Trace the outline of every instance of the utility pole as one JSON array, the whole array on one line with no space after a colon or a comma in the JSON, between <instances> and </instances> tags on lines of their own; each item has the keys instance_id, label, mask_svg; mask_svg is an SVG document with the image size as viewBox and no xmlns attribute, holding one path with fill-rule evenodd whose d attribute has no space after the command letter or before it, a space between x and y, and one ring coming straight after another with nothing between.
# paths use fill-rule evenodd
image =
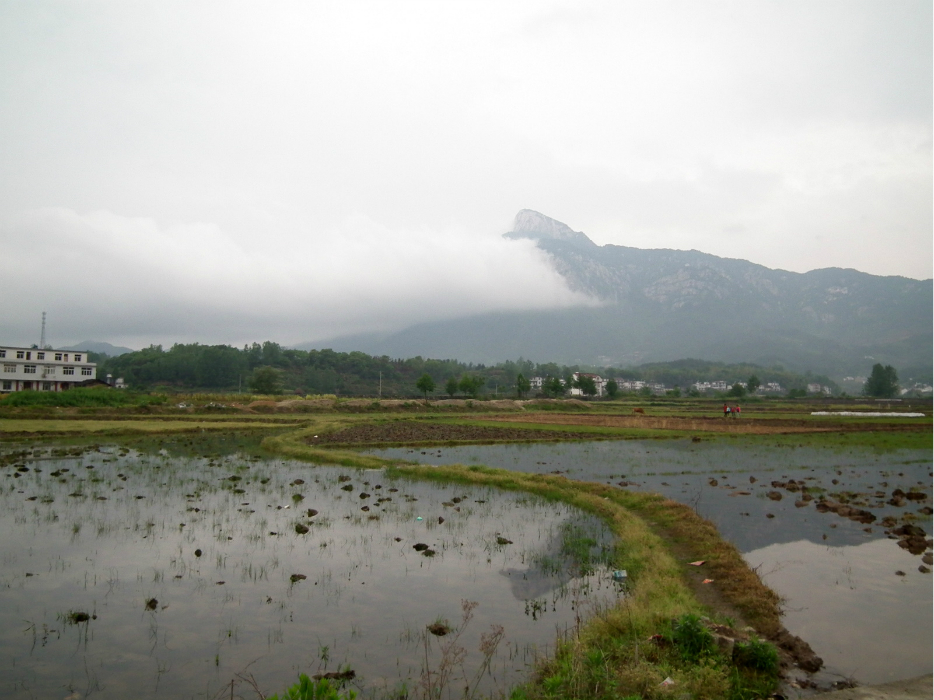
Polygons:
<instances>
[{"instance_id":1,"label":"utility pole","mask_svg":"<svg viewBox=\"0 0 934 700\"><path fill-rule=\"evenodd\" d=\"M381 395L382 377L382 373L380 370L379 375L379 398L381 401Z\"/></svg>"},{"instance_id":2,"label":"utility pole","mask_svg":"<svg viewBox=\"0 0 934 700\"><path fill-rule=\"evenodd\" d=\"M40 339L39 348L44 350L46 345L46 312L43 310L41 320L41 332Z\"/></svg>"}]
</instances>

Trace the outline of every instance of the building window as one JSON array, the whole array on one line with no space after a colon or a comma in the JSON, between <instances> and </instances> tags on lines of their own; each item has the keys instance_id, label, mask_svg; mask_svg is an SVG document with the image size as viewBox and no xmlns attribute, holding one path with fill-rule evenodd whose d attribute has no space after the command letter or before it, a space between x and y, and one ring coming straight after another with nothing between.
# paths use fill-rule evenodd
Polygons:
<instances>
[{"instance_id":1,"label":"building window","mask_svg":"<svg viewBox=\"0 0 934 700\"><path fill-rule=\"evenodd\" d=\"M74 357L74 361L77 362L81 362L82 360L82 355L78 354L75 354Z\"/></svg>"},{"instance_id":2,"label":"building window","mask_svg":"<svg viewBox=\"0 0 934 700\"><path fill-rule=\"evenodd\" d=\"M63 360L67 362L68 360L69 362L69 357L68 353L65 353L63 356Z\"/></svg>"},{"instance_id":3,"label":"building window","mask_svg":"<svg viewBox=\"0 0 934 700\"><path fill-rule=\"evenodd\" d=\"M30 373L35 374L37 370L37 369L36 365L24 365L23 368L24 373Z\"/></svg>"},{"instance_id":4,"label":"building window","mask_svg":"<svg viewBox=\"0 0 934 700\"><path fill-rule=\"evenodd\" d=\"M90 367L82 367L81 370L81 375L84 376L92 376L93 372L92 368Z\"/></svg>"},{"instance_id":5,"label":"building window","mask_svg":"<svg viewBox=\"0 0 934 700\"><path fill-rule=\"evenodd\" d=\"M12 389L12 381L4 380L2 383L2 389L5 391L11 391Z\"/></svg>"},{"instance_id":6,"label":"building window","mask_svg":"<svg viewBox=\"0 0 934 700\"><path fill-rule=\"evenodd\" d=\"M4 350L0 349L0 358L5 358L6 356L6 350Z\"/></svg>"},{"instance_id":7,"label":"building window","mask_svg":"<svg viewBox=\"0 0 934 700\"><path fill-rule=\"evenodd\" d=\"M44 374L47 375L54 375L56 372L56 368L53 366L46 366L48 367L44 367Z\"/></svg>"},{"instance_id":8,"label":"building window","mask_svg":"<svg viewBox=\"0 0 934 700\"><path fill-rule=\"evenodd\" d=\"M50 382L43 382L43 390L47 391L51 391L52 389L52 383Z\"/></svg>"},{"instance_id":9,"label":"building window","mask_svg":"<svg viewBox=\"0 0 934 700\"><path fill-rule=\"evenodd\" d=\"M14 364L4 364L4 373L15 373L16 371L16 367L18 367Z\"/></svg>"},{"instance_id":10,"label":"building window","mask_svg":"<svg viewBox=\"0 0 934 700\"><path fill-rule=\"evenodd\" d=\"M62 353L55 353L55 360L58 361L62 361Z\"/></svg>"},{"instance_id":11,"label":"building window","mask_svg":"<svg viewBox=\"0 0 934 700\"><path fill-rule=\"evenodd\" d=\"M31 390L32 388L33 382L29 381L24 381L23 384L23 389L26 390Z\"/></svg>"},{"instance_id":12,"label":"building window","mask_svg":"<svg viewBox=\"0 0 934 700\"><path fill-rule=\"evenodd\" d=\"M16 355L17 359L24 359L25 357L25 352L23 351L17 351Z\"/></svg>"},{"instance_id":13,"label":"building window","mask_svg":"<svg viewBox=\"0 0 934 700\"><path fill-rule=\"evenodd\" d=\"M67 366L63 368L63 374L68 375L74 375L75 373L74 369L76 368Z\"/></svg>"},{"instance_id":14,"label":"building window","mask_svg":"<svg viewBox=\"0 0 934 700\"><path fill-rule=\"evenodd\" d=\"M37 360L44 360L45 358L45 353L43 352L37 352Z\"/></svg>"}]
</instances>

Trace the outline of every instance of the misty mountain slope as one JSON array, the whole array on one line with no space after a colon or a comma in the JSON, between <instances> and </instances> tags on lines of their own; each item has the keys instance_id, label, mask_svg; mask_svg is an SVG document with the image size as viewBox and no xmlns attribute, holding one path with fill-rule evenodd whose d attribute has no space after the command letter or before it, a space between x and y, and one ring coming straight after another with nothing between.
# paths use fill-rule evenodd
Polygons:
<instances>
[{"instance_id":1,"label":"misty mountain slope","mask_svg":"<svg viewBox=\"0 0 934 700\"><path fill-rule=\"evenodd\" d=\"M930 366L932 353L932 281L870 275L855 270L832 268L800 273L772 269L742 260L722 258L697 251L657 250L594 244L586 235L532 210L521 210L506 237L534 239L571 288L600 300L601 306L547 311L497 313L416 325L394 334L354 338L358 345L351 348L345 338L328 343L336 349L353 349L394 356L422 355L488 363L522 356L538 361L597 364L628 364L696 357L714 361L780 364L801 371L811 370L836 376L866 372L875 360L899 366Z\"/></svg>"}]
</instances>

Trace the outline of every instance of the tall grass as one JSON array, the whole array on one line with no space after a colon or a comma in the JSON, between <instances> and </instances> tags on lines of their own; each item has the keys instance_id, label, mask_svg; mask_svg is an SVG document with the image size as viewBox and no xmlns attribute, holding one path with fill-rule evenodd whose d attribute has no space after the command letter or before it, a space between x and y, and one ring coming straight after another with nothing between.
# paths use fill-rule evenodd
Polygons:
<instances>
[{"instance_id":1,"label":"tall grass","mask_svg":"<svg viewBox=\"0 0 934 700\"><path fill-rule=\"evenodd\" d=\"M116 407L161 405L166 403L167 399L164 395L143 394L121 390L102 388L77 388L61 392L41 391L21 391L6 395L0 403L1 407Z\"/></svg>"}]
</instances>

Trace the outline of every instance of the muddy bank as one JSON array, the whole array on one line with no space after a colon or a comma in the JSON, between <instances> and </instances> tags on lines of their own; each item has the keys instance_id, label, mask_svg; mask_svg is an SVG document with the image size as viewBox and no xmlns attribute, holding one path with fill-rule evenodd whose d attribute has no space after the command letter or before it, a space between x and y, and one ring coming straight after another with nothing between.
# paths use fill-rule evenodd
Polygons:
<instances>
[{"instance_id":1,"label":"muddy bank","mask_svg":"<svg viewBox=\"0 0 934 700\"><path fill-rule=\"evenodd\" d=\"M671 417L659 417L641 414L625 415L553 414L535 414L534 422L544 424L555 424L571 426L605 427L614 428L668 430L747 434L803 433L826 432L851 432L867 430L863 423L835 421L790 419L786 418L726 419L719 417L697 417L693 418ZM901 424L873 423L872 431L893 431L918 430L918 424ZM533 419L529 416L491 416L488 420L507 422L527 422Z\"/></svg>"}]
</instances>

